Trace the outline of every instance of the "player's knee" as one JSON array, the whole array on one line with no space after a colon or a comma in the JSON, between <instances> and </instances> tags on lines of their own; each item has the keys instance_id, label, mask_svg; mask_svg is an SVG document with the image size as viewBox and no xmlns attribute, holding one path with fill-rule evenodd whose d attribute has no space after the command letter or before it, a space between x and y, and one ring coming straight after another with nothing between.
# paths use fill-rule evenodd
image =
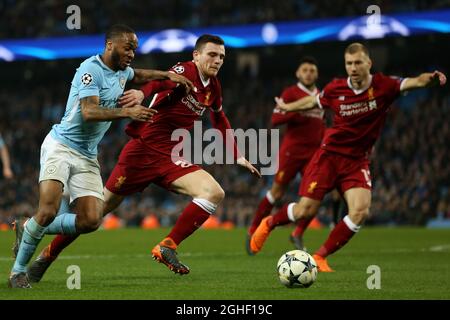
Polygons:
<instances>
[{"instance_id":1,"label":"player's knee","mask_svg":"<svg viewBox=\"0 0 450 320\"><path fill-rule=\"evenodd\" d=\"M218 185L216 186L217 185L213 186L208 187L210 188L205 188L201 193L195 196L195 198L199 198L207 200L211 202L216 205L220 204L220 202L224 199L225 195L225 193L223 189Z\"/></svg>"},{"instance_id":2,"label":"player's knee","mask_svg":"<svg viewBox=\"0 0 450 320\"><path fill-rule=\"evenodd\" d=\"M364 222L367 218L369 214L369 207L365 206L360 206L362 207L357 207L352 210L349 211L349 214L348 214L353 223L357 224L355 225L360 225L364 223Z\"/></svg>"},{"instance_id":3,"label":"player's knee","mask_svg":"<svg viewBox=\"0 0 450 320\"><path fill-rule=\"evenodd\" d=\"M36 213L35 219L40 225L44 225L45 226L49 224L53 221L57 214L58 209L56 206L52 205L41 205L38 210L37 215Z\"/></svg>"},{"instance_id":4,"label":"player's knee","mask_svg":"<svg viewBox=\"0 0 450 320\"><path fill-rule=\"evenodd\" d=\"M320 203L318 204L310 202L299 201L301 202L297 204L294 207L294 217L297 219L308 219L314 217L317 213Z\"/></svg>"},{"instance_id":5,"label":"player's knee","mask_svg":"<svg viewBox=\"0 0 450 320\"><path fill-rule=\"evenodd\" d=\"M209 199L208 200L217 205L221 203L223 200L225 196L225 192L221 187L217 187L210 191Z\"/></svg>"},{"instance_id":6,"label":"player's knee","mask_svg":"<svg viewBox=\"0 0 450 320\"><path fill-rule=\"evenodd\" d=\"M83 216L78 216L77 219L77 228L80 232L85 233L96 231L101 225L102 223L102 215L97 212L88 212L87 215Z\"/></svg>"},{"instance_id":7,"label":"player's knee","mask_svg":"<svg viewBox=\"0 0 450 320\"><path fill-rule=\"evenodd\" d=\"M275 202L276 201L280 201L284 194L283 190L279 189L272 189L271 192L272 196Z\"/></svg>"}]
</instances>

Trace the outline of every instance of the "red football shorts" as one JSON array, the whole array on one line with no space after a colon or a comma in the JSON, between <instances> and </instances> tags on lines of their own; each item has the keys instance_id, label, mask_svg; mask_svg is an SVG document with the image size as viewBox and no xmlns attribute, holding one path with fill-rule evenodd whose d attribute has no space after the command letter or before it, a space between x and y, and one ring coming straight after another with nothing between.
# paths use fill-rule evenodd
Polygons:
<instances>
[{"instance_id":1,"label":"red football shorts","mask_svg":"<svg viewBox=\"0 0 450 320\"><path fill-rule=\"evenodd\" d=\"M327 151L322 149L318 149L307 166L300 186L299 195L321 201L326 193L336 188L343 195L348 190L352 188L363 188L371 190L371 181L369 167L369 160L366 158L353 158Z\"/></svg>"},{"instance_id":2,"label":"red football shorts","mask_svg":"<svg viewBox=\"0 0 450 320\"><path fill-rule=\"evenodd\" d=\"M132 139L125 145L120 154L119 159L105 185L106 188L113 193L124 196L143 191L149 184L154 183L170 191L170 184L177 179L189 173L202 169L201 167L190 163L182 159L176 161L172 161L171 157L152 150L147 147L138 139Z\"/></svg>"},{"instance_id":3,"label":"red football shorts","mask_svg":"<svg viewBox=\"0 0 450 320\"><path fill-rule=\"evenodd\" d=\"M297 150L286 148L282 148L280 151L278 161L279 161L279 165L277 173L275 176L275 182L282 185L286 185L290 183L295 177L299 172L303 177L306 168L311 158L314 154L315 148L312 148L308 150Z\"/></svg>"}]
</instances>

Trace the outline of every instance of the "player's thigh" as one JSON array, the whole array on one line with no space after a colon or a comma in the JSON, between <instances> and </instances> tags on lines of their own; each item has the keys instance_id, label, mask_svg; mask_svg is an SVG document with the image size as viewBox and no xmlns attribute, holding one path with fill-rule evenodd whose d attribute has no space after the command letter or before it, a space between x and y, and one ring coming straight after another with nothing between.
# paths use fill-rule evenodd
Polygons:
<instances>
[{"instance_id":1,"label":"player's thigh","mask_svg":"<svg viewBox=\"0 0 450 320\"><path fill-rule=\"evenodd\" d=\"M80 155L76 155L78 156L73 158L71 174L68 182L68 186L70 191L71 202L75 202L75 209L78 215L78 220L88 226L95 226L101 221L103 214L104 199L103 190L103 185L100 173L100 168L97 160L88 158Z\"/></svg>"},{"instance_id":2,"label":"player's thigh","mask_svg":"<svg viewBox=\"0 0 450 320\"><path fill-rule=\"evenodd\" d=\"M63 188L66 192L67 184L70 174L70 165L71 153L69 148L53 139L49 133L44 140L41 146L40 155L40 162L39 183L49 180L52 181L59 181L63 186ZM47 189L46 185L44 189Z\"/></svg>"},{"instance_id":3,"label":"player's thigh","mask_svg":"<svg viewBox=\"0 0 450 320\"><path fill-rule=\"evenodd\" d=\"M286 192L287 188L288 188L288 184L283 184L279 183L276 181L274 181L271 188L271 193L275 200L278 200L282 198Z\"/></svg>"},{"instance_id":4,"label":"player's thigh","mask_svg":"<svg viewBox=\"0 0 450 320\"><path fill-rule=\"evenodd\" d=\"M320 202L324 198L325 194L334 189L337 182L337 178L338 174L336 169L335 156L323 150L319 149L307 165L304 176L302 178L299 189L299 195L302 197L306 197Z\"/></svg>"},{"instance_id":5,"label":"player's thigh","mask_svg":"<svg viewBox=\"0 0 450 320\"><path fill-rule=\"evenodd\" d=\"M34 217L37 223L43 226L47 226L54 218L58 211L63 193L63 185L60 181L54 180L45 180L40 182L39 187L39 205L37 213Z\"/></svg>"},{"instance_id":6,"label":"player's thigh","mask_svg":"<svg viewBox=\"0 0 450 320\"><path fill-rule=\"evenodd\" d=\"M116 209L122 202L124 198L124 196L116 194L112 192L106 188L104 188L104 199L105 201L103 211L103 216L104 216L109 213Z\"/></svg>"},{"instance_id":7,"label":"player's thigh","mask_svg":"<svg viewBox=\"0 0 450 320\"><path fill-rule=\"evenodd\" d=\"M89 195L87 196L83 196L79 197L74 200L74 210L77 214L77 224L81 224L85 226L91 226L93 230L100 225L103 215L103 210L104 204L103 200L98 198L94 196Z\"/></svg>"},{"instance_id":8,"label":"player's thigh","mask_svg":"<svg viewBox=\"0 0 450 320\"><path fill-rule=\"evenodd\" d=\"M208 200L216 204L220 203L223 199L225 194L223 190L219 184L209 173L201 169L196 171L188 173L182 176L175 180L171 183L170 188L175 192L183 194L188 195L194 198L200 198Z\"/></svg>"},{"instance_id":9,"label":"player's thigh","mask_svg":"<svg viewBox=\"0 0 450 320\"><path fill-rule=\"evenodd\" d=\"M280 159L280 162L278 170L275 176L275 177L274 181L279 184L286 185L290 183L295 177L300 170L300 165L295 159L289 158L289 162L285 159Z\"/></svg>"}]
</instances>

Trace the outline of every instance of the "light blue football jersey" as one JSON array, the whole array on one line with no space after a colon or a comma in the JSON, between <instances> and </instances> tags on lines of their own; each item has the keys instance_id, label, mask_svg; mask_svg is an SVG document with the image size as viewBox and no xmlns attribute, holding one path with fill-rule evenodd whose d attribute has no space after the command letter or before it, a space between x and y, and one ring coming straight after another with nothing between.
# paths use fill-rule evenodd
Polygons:
<instances>
[{"instance_id":1,"label":"light blue football jersey","mask_svg":"<svg viewBox=\"0 0 450 320\"><path fill-rule=\"evenodd\" d=\"M0 133L0 148L2 148L5 144L5 143L2 136L1 135Z\"/></svg>"},{"instance_id":2,"label":"light blue football jersey","mask_svg":"<svg viewBox=\"0 0 450 320\"><path fill-rule=\"evenodd\" d=\"M80 99L90 96L98 96L100 101L99 106L106 108L116 108L120 97L123 93L126 82L132 80L134 76L134 70L128 66L126 70L114 71L104 64L99 55L95 55L85 60L78 68L72 81L64 116L59 124L55 124L50 132L51 136L58 141L63 144L74 149L84 155L90 158L97 158L97 147L104 135L111 125L111 121L103 121L87 122L82 118L80 102Z\"/></svg>"}]
</instances>

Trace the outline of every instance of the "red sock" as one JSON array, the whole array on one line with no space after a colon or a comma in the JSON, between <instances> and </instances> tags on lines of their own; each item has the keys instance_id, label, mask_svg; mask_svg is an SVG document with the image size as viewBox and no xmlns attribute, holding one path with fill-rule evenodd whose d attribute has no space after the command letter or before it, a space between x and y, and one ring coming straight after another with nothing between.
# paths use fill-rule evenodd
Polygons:
<instances>
[{"instance_id":1,"label":"red sock","mask_svg":"<svg viewBox=\"0 0 450 320\"><path fill-rule=\"evenodd\" d=\"M167 237L169 237L178 245L196 230L209 218L210 214L196 204L191 202L184 210L180 216L177 220L175 225L172 229L170 233Z\"/></svg>"},{"instance_id":2,"label":"red sock","mask_svg":"<svg viewBox=\"0 0 450 320\"><path fill-rule=\"evenodd\" d=\"M269 227L273 228L280 225L285 225L290 223L291 222L288 217L287 210L289 204L285 204L275 215L274 214L268 222Z\"/></svg>"},{"instance_id":3,"label":"red sock","mask_svg":"<svg viewBox=\"0 0 450 320\"><path fill-rule=\"evenodd\" d=\"M268 199L266 195L261 201L256 212L251 225L248 231L249 234L253 234L259 225L261 221L264 217L268 216L273 208L274 204L272 204Z\"/></svg>"},{"instance_id":4,"label":"red sock","mask_svg":"<svg viewBox=\"0 0 450 320\"><path fill-rule=\"evenodd\" d=\"M338 250L345 245L356 232L352 231L346 224L342 219L334 228L330 234L327 240L315 254L320 256L325 257L333 253Z\"/></svg>"},{"instance_id":5,"label":"red sock","mask_svg":"<svg viewBox=\"0 0 450 320\"><path fill-rule=\"evenodd\" d=\"M49 246L48 254L52 257L57 257L61 252L63 250L75 240L79 235L57 235L52 241L50 245Z\"/></svg>"},{"instance_id":6,"label":"red sock","mask_svg":"<svg viewBox=\"0 0 450 320\"><path fill-rule=\"evenodd\" d=\"M315 217L309 217L311 218L304 219L300 219L297 223L297 225L295 229L293 230L292 235L292 236L297 237L302 236L310 223L313 219Z\"/></svg>"}]
</instances>

